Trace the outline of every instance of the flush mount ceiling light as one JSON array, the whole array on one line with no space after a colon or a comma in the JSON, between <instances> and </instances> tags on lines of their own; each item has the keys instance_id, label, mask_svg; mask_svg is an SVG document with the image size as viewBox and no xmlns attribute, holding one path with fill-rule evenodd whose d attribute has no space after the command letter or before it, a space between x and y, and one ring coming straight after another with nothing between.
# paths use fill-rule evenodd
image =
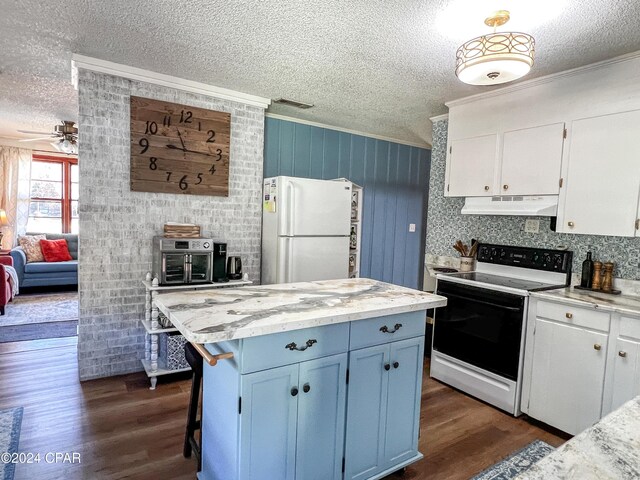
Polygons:
<instances>
[{"instance_id":1,"label":"flush mount ceiling light","mask_svg":"<svg viewBox=\"0 0 640 480\"><path fill-rule=\"evenodd\" d=\"M535 40L532 36L525 33L511 32L496 32L496 28L505 24L510 20L509 11L499 10L485 20L485 24L495 29L493 33L481 36L468 41L458 48L456 56L456 74L462 82L473 85L495 85L513 81L526 75L533 65L534 59Z\"/></svg>"}]
</instances>

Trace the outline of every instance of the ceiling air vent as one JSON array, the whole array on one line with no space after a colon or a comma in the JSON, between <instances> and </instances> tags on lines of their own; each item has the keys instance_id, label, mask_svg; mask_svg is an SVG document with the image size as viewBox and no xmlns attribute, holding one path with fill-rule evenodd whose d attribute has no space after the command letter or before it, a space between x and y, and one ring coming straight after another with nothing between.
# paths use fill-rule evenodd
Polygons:
<instances>
[{"instance_id":1,"label":"ceiling air vent","mask_svg":"<svg viewBox=\"0 0 640 480\"><path fill-rule=\"evenodd\" d=\"M282 98L277 98L279 99L275 99L273 103L275 103L290 106L297 108L303 109L307 109L311 108L315 105L313 104L304 103L288 99Z\"/></svg>"}]
</instances>

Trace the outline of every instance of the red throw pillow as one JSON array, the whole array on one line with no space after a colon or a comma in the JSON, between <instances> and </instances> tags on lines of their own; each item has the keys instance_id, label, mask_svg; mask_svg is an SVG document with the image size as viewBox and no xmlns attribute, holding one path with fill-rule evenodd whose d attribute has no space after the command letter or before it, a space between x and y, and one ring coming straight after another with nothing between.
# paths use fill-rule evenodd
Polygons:
<instances>
[{"instance_id":1,"label":"red throw pillow","mask_svg":"<svg viewBox=\"0 0 640 480\"><path fill-rule=\"evenodd\" d=\"M64 239L60 239L56 240L40 240L40 244L43 255L46 262L59 262L72 260L68 247L67 241Z\"/></svg>"}]
</instances>

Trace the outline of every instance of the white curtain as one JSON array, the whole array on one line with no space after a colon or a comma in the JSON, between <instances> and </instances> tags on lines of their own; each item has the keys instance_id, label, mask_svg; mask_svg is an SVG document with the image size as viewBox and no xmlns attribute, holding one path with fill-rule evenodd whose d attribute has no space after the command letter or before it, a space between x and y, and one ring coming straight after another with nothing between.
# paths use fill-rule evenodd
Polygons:
<instances>
[{"instance_id":1,"label":"white curtain","mask_svg":"<svg viewBox=\"0 0 640 480\"><path fill-rule=\"evenodd\" d=\"M31 161L32 157L31 150L4 146L0 146L0 209L5 209L9 225L3 228L4 238L2 243L4 248L11 248L16 245L18 236L25 234L29 213L30 181Z\"/></svg>"}]
</instances>

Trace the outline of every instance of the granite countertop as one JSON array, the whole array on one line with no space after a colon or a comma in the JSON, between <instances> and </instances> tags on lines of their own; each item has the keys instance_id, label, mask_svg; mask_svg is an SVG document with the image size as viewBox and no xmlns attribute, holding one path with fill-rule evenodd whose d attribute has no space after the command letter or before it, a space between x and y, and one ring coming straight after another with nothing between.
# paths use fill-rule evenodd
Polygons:
<instances>
[{"instance_id":1,"label":"granite countertop","mask_svg":"<svg viewBox=\"0 0 640 480\"><path fill-rule=\"evenodd\" d=\"M636 397L619 408L591 427L573 438L516 478L520 480L551 480L555 479L570 480L601 480L640 479L640 397Z\"/></svg>"},{"instance_id":2,"label":"granite countertop","mask_svg":"<svg viewBox=\"0 0 640 480\"><path fill-rule=\"evenodd\" d=\"M589 307L604 311L635 315L640 315L640 296L624 295L615 295L593 292L577 290L570 288L559 289L536 292L532 292L530 295L537 298L552 300L559 300L565 303L573 304L577 306Z\"/></svg>"},{"instance_id":3,"label":"granite countertop","mask_svg":"<svg viewBox=\"0 0 640 480\"><path fill-rule=\"evenodd\" d=\"M230 289L161 293L154 298L159 309L185 337L188 341L196 343L212 343L311 327L371 318L379 316L423 310L444 306L448 300L444 297L365 278L360 278L245 287Z\"/></svg>"}]
</instances>

